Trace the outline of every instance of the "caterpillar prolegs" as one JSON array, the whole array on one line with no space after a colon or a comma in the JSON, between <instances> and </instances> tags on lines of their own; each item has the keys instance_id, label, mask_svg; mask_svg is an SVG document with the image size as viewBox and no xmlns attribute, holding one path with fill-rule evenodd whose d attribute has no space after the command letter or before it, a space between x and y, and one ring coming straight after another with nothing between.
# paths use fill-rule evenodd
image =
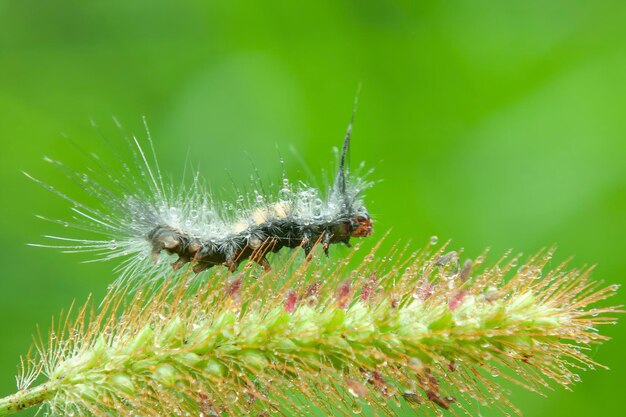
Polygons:
<instances>
[{"instance_id":1,"label":"caterpillar prolegs","mask_svg":"<svg viewBox=\"0 0 626 417\"><path fill-rule=\"evenodd\" d=\"M91 207L39 180L34 180L71 203L73 214L72 221L50 220L56 223L95 233L99 238L87 239L50 235L45 237L55 240L56 244L34 246L56 247L68 252L94 252L99 260L126 256L127 260L122 263L122 275L132 276L131 271L148 268L151 263L157 263L162 253L179 256L171 265L175 270L191 262L193 271L199 272L221 264L234 272L240 263L248 259L257 262L266 270L271 269L266 254L285 248L302 248L307 258L315 244L320 243L327 256L330 244L341 243L349 246L350 237L366 237L372 233L372 220L362 200L364 190L372 185L363 176L350 174L347 158L352 127L350 122L339 157L338 168L331 185L324 191L300 181L293 186L284 174L277 192L268 194L265 187L256 184L253 190L239 194L236 203L217 201L205 186L199 174L195 174L191 185L175 187L163 180L150 134L146 126L148 146L145 150L134 136L126 139L133 157L129 163L121 162L114 168L104 164L98 157L90 156L96 167L83 172L76 171L60 162L46 158L99 202L99 207ZM124 157L117 155L115 160L123 162Z\"/></svg>"}]
</instances>

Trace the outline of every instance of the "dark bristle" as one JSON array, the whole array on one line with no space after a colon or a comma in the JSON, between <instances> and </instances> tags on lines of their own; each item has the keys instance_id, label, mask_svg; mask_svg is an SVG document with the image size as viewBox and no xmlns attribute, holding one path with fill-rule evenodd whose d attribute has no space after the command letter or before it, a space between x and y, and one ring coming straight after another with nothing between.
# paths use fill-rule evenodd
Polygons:
<instances>
[{"instance_id":1,"label":"dark bristle","mask_svg":"<svg viewBox=\"0 0 626 417\"><path fill-rule=\"evenodd\" d=\"M349 159L348 155L350 147L350 143L351 135L358 103L358 91L355 98L350 122L348 126L344 140L337 174L334 187L343 195L345 195L347 178L349 175Z\"/></svg>"}]
</instances>

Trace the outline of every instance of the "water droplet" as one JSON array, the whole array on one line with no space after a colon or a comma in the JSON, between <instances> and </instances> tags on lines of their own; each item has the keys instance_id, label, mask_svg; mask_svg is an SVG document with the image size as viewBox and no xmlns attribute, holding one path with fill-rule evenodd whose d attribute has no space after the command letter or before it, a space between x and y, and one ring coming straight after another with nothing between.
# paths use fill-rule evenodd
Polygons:
<instances>
[{"instance_id":1,"label":"water droplet","mask_svg":"<svg viewBox=\"0 0 626 417\"><path fill-rule=\"evenodd\" d=\"M430 244L432 245L436 245L438 242L438 236L434 235L430 237Z\"/></svg>"}]
</instances>

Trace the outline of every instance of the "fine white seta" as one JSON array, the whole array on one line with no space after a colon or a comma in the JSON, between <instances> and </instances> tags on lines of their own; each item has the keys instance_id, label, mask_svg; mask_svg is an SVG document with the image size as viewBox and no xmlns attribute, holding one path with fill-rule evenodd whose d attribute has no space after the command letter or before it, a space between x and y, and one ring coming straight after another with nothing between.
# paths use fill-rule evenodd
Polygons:
<instances>
[{"instance_id":1,"label":"fine white seta","mask_svg":"<svg viewBox=\"0 0 626 417\"><path fill-rule=\"evenodd\" d=\"M95 155L90 155L94 168L79 172L56 160L46 158L97 201L95 206L84 204L54 187L31 176L27 176L70 203L73 214L71 221L42 218L75 229L88 231L97 235L97 239L84 239L68 236L46 235L53 243L32 246L59 248L66 252L91 252L97 261L122 257L120 281L124 281L157 263L162 253L179 256L171 265L176 270L189 263L196 273L221 264L234 272L242 261L252 260L267 270L271 269L266 255L284 248L303 248L306 258L318 242L327 255L330 244L341 243L348 245L351 237L366 237L372 233L372 221L363 201L363 191L373 184L365 179L366 175L351 175L346 158L349 151L352 121L348 128L339 157L337 172L331 185L322 191L301 181L293 185L284 174L273 194L266 191L266 187L257 186L250 192L240 194L236 202L217 201L198 172L194 173L192 184L177 186L166 180L159 167L152 139L146 124L147 146L142 146L135 136L126 139L132 158L116 157L120 165L112 168Z\"/></svg>"}]
</instances>

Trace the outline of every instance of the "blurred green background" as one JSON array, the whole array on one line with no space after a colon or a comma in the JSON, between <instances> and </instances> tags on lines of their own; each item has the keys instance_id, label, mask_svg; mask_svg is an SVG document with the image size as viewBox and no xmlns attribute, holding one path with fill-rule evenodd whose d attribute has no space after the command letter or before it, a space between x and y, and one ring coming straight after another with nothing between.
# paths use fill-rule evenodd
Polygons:
<instances>
[{"instance_id":1,"label":"blurred green background","mask_svg":"<svg viewBox=\"0 0 626 417\"><path fill-rule=\"evenodd\" d=\"M376 167L373 178L383 180L366 195L378 236L392 228L392 239L411 239L417 247L434 234L473 257L488 245L496 255L510 248L529 254L556 242L558 260L574 254L573 266L598 263L595 277L612 284L626 281L626 1L459 1L431 2L371 0L298 2L212 1L50 1L0 0L0 178L3 195L0 207L0 255L4 269L0 281L0 396L12 392L19 355L27 351L37 322L46 330L51 319L75 299L82 302L91 291L99 299L112 276L113 264L80 264L85 257L25 246L51 230L51 225L33 218L36 213L64 218L70 215L66 203L25 178L19 170L29 171L55 185L64 180L40 159L46 154L80 167L79 156L67 138L88 148L98 135L88 121L93 118L109 136L119 135L110 118L116 116L128 130L144 137L141 116L147 116L164 170L179 176L188 158L217 187L248 180L255 164L264 176L279 178L278 148L285 158L287 171L297 177L304 167L289 150L293 144L315 174L331 166L331 147L341 144L359 82L362 86L351 158ZM571 393L559 388L545 398L514 388L511 399L529 416L623 415L623 381L625 373L626 323L601 330L615 339L591 353L612 370L583 373L583 381ZM480 409L482 416L499 415L494 410Z\"/></svg>"}]
</instances>

